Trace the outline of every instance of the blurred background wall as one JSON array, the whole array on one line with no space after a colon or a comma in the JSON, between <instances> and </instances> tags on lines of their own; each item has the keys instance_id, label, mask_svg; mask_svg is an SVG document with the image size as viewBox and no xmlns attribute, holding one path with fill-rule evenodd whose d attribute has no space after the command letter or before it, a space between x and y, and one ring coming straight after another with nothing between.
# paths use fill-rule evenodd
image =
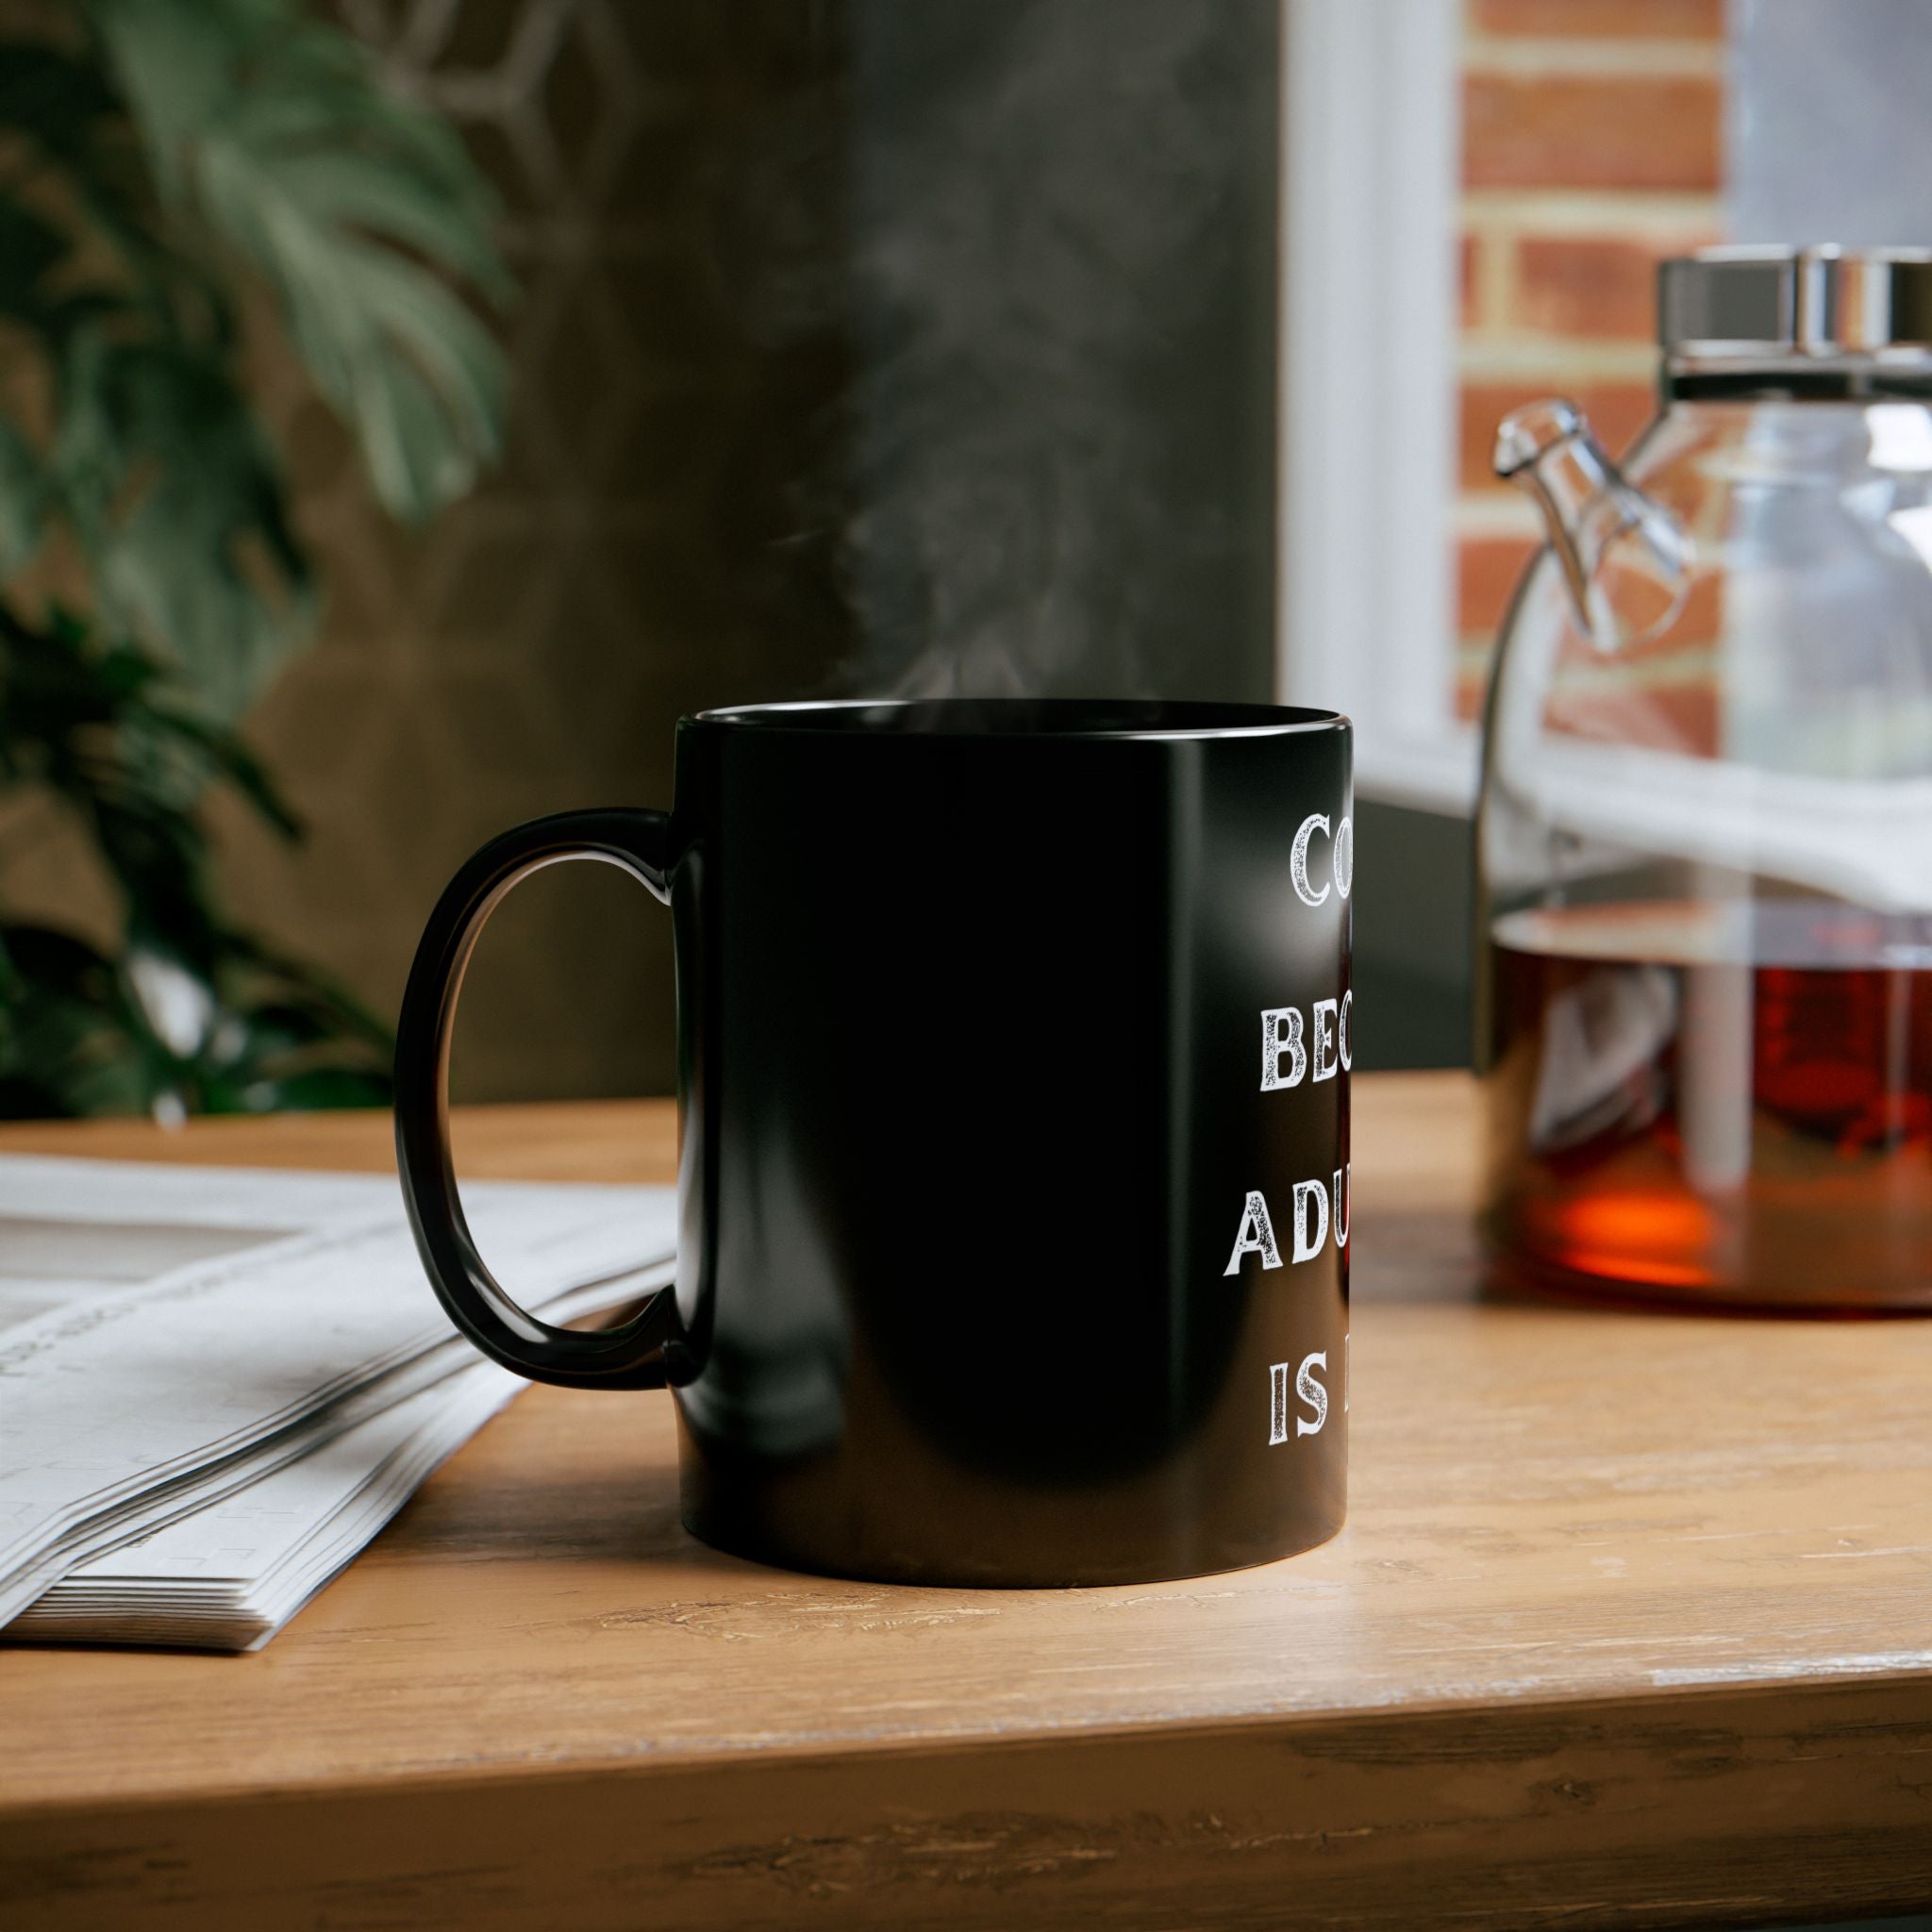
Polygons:
<instances>
[{"instance_id":1,"label":"blurred background wall","mask_svg":"<svg viewBox=\"0 0 1932 1932\"><path fill-rule=\"evenodd\" d=\"M370 509L340 434L271 363L261 375L333 600L319 645L287 671L250 724L311 831L292 856L232 817L223 824L228 888L245 915L343 974L379 1010L392 1013L422 917L448 873L491 832L527 815L593 803L668 803L674 720L704 706L856 691L1133 691L1264 698L1272 689L1277 8L1256 0L984 0L970 8L835 0L341 0L341 17L459 125L504 197L506 246L524 291L508 323L514 404L507 468L424 536L398 535ZM570 866L530 880L495 918L467 987L455 1073L459 1100L666 1091L673 1085L669 922L608 868Z\"/></svg>"},{"instance_id":2,"label":"blurred background wall","mask_svg":"<svg viewBox=\"0 0 1932 1932\"><path fill-rule=\"evenodd\" d=\"M491 831L525 816L592 802L668 800L674 719L708 704L862 691L1144 691L1257 699L1274 690L1281 20L1275 0L335 0L396 78L450 114L496 186L521 294L505 325L514 372L508 462L489 486L422 534L401 533L375 511L341 435L270 352L258 375L330 591L322 641L274 687L249 728L311 828L292 855L229 812L222 820L225 882L241 913L341 973L379 1011L392 1012L421 918L448 872ZM1463 0L1456 602L1443 676L1460 718L1476 716L1496 627L1537 536L1528 507L1489 475L1493 424L1520 400L1568 391L1621 446L1651 413L1656 260L1726 236L1891 232L1915 201L1896 147L1923 60L1916 0L1864 0L1857 19L1748 0ZM566 867L533 879L498 914L467 990L455 1084L467 1099L668 1091L672 1083L669 927L612 871ZM1363 1066L1459 1064L1467 1058L1467 822L1363 799L1357 963ZM75 894L57 836L37 866L49 902Z\"/></svg>"},{"instance_id":3,"label":"blurred background wall","mask_svg":"<svg viewBox=\"0 0 1932 1932\"><path fill-rule=\"evenodd\" d=\"M315 405L279 414L305 525L326 569L333 600L318 644L284 675L251 724L310 829L293 855L233 823L229 876L246 912L341 972L379 1010L391 1014L426 908L455 865L489 834L525 816L595 803L669 803L674 719L722 700L795 697L825 689L848 650L828 541L797 497L844 380L848 345L829 316L782 312L769 293L796 258L833 257L841 205L838 43L808 7L575 4L571 0L472 0L462 5L348 0L341 11L403 79L454 117L503 198L505 248L522 289L508 324L512 382L508 457L501 475L424 534L400 533L373 510L334 423ZM459 1094L488 1099L669 1090L672 1080L669 925L647 897L608 868L573 866L531 879L493 921L466 995L455 1078ZM298 395L292 372L269 368L271 391Z\"/></svg>"},{"instance_id":4,"label":"blurred background wall","mask_svg":"<svg viewBox=\"0 0 1932 1932\"><path fill-rule=\"evenodd\" d=\"M383 519L343 436L261 331L253 383L291 462L303 526L329 591L321 641L286 670L246 725L310 828L292 855L230 807L218 813L222 886L238 912L392 1014L424 912L458 860L502 824L572 805L668 801L675 718L719 703L857 692L1073 691L1264 698L1275 689L1279 413L1283 12L1277 0L325 0L398 82L447 114L496 187L520 295L503 322L512 370L508 460L487 487L415 535ZM1496 627L1538 536L1528 506L1489 474L1494 424L1524 399L1567 391L1621 447L1652 413L1654 269L1659 258L1720 240L1920 241L1920 83L1932 60L1922 0L1826 8L1754 0L1441 0L1441 44L1459 26L1460 167L1457 473L1445 476L1457 591L1424 671L1445 733L1477 717ZM576 867L531 880L495 919L467 991L455 1087L468 1100L664 1091L673 1083L669 927L614 871ZM1360 799L1357 957L1362 1066L1461 1064L1468 1055L1469 802L1449 784L1432 813ZM0 817L9 909L106 933L114 906L52 801L10 796ZM1297 32L1346 0L1287 0Z\"/></svg>"}]
</instances>

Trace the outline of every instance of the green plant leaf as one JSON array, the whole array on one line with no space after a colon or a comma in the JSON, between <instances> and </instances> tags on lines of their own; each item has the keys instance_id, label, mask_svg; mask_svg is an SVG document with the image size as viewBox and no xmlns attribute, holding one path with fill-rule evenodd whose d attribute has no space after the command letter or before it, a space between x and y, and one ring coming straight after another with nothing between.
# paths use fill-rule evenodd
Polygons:
<instances>
[{"instance_id":1,"label":"green plant leaf","mask_svg":"<svg viewBox=\"0 0 1932 1932\"><path fill-rule=\"evenodd\" d=\"M50 301L42 285L49 272L69 255L69 240L57 227L16 201L0 199L0 315L39 327L47 314Z\"/></svg>"},{"instance_id":2,"label":"green plant leaf","mask_svg":"<svg viewBox=\"0 0 1932 1932\"><path fill-rule=\"evenodd\" d=\"M502 352L441 277L458 277L487 295L506 293L508 282L491 236L493 205L449 129L425 110L386 91L365 52L341 34L308 24L290 0L86 0L146 142L164 195L192 208L276 289L294 341L318 387L352 425L377 496L395 516L421 520L463 493L500 453L506 394Z\"/></svg>"},{"instance_id":3,"label":"green plant leaf","mask_svg":"<svg viewBox=\"0 0 1932 1932\"><path fill-rule=\"evenodd\" d=\"M144 641L178 667L211 715L237 716L308 628L314 608L306 560L288 525L274 458L245 405L215 358L164 340L125 345L90 331L77 339L66 386L71 400L50 462L93 572L105 616L117 631Z\"/></svg>"},{"instance_id":4,"label":"green plant leaf","mask_svg":"<svg viewBox=\"0 0 1932 1932\"><path fill-rule=\"evenodd\" d=\"M122 933L109 948L0 917L0 1114L378 1104L388 1096L392 1044L386 1025L337 983L231 923L215 890L200 802L210 783L225 785L285 835L295 818L231 723L313 621L310 574L290 522L276 456L246 399L234 283L251 270L270 288L313 383L353 429L378 497L399 516L426 516L469 488L499 448L505 407L503 356L469 298L504 299L509 285L491 238L494 205L451 126L385 85L366 50L299 0L70 0L0 38L0 318L43 358L53 422L46 432L0 417L0 577L14 577L58 531L75 541L88 579L84 611L51 605L32 618L0 589L0 787L34 787L74 814L122 904Z\"/></svg>"},{"instance_id":5,"label":"green plant leaf","mask_svg":"<svg viewBox=\"0 0 1932 1932\"><path fill-rule=\"evenodd\" d=\"M301 823L260 762L239 738L204 719L165 706L156 706L150 717L164 739L172 739L178 745L192 745L203 758L208 770L232 784L272 827L291 839L301 836Z\"/></svg>"},{"instance_id":6,"label":"green plant leaf","mask_svg":"<svg viewBox=\"0 0 1932 1932\"><path fill-rule=\"evenodd\" d=\"M127 1027L113 963L74 936L35 924L0 924L0 1117L71 1116L140 1110L145 1094L141 1051Z\"/></svg>"},{"instance_id":7,"label":"green plant leaf","mask_svg":"<svg viewBox=\"0 0 1932 1932\"><path fill-rule=\"evenodd\" d=\"M85 10L105 46L121 92L132 105L163 198L176 200L184 193L195 137L214 120L236 83L232 69L257 35L274 25L273 15L287 10L254 0L86 0Z\"/></svg>"},{"instance_id":8,"label":"green plant leaf","mask_svg":"<svg viewBox=\"0 0 1932 1932\"><path fill-rule=\"evenodd\" d=\"M149 311L180 327L188 312L215 338L225 341L233 331L225 297L205 269L165 236L142 150L100 60L45 43L11 38L0 42L0 127L24 144L13 192L5 201L12 229L0 254L0 273L17 285L58 265L71 282L77 258L88 263L82 283L5 305L15 317L55 338L107 308ZM57 263L23 247L35 221L56 227L62 251ZM97 239L108 243L107 259L98 249L78 245ZM50 196L39 192L52 179L63 192Z\"/></svg>"},{"instance_id":9,"label":"green plant leaf","mask_svg":"<svg viewBox=\"0 0 1932 1932\"><path fill-rule=\"evenodd\" d=\"M12 424L0 417L0 575L10 575L25 566L38 549L45 507L45 488L37 456Z\"/></svg>"},{"instance_id":10,"label":"green plant leaf","mask_svg":"<svg viewBox=\"0 0 1932 1932\"><path fill-rule=\"evenodd\" d=\"M340 1067L320 1067L256 1079L240 1088L238 1106L210 1110L260 1112L387 1107L393 1091L388 1076L378 1070Z\"/></svg>"},{"instance_id":11,"label":"green plant leaf","mask_svg":"<svg viewBox=\"0 0 1932 1932\"><path fill-rule=\"evenodd\" d=\"M95 124L116 114L119 103L97 64L42 41L9 38L0 42L0 124L32 140L48 155L75 158L82 157L93 136Z\"/></svg>"}]
</instances>

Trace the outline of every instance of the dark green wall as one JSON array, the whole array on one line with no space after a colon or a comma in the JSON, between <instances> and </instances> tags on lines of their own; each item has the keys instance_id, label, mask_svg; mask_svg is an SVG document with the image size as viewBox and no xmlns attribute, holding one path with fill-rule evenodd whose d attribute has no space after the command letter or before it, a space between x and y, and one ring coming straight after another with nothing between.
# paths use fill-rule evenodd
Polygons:
<instances>
[{"instance_id":1,"label":"dark green wall","mask_svg":"<svg viewBox=\"0 0 1932 1932\"><path fill-rule=\"evenodd\" d=\"M422 920L448 873L491 831L545 809L669 800L674 721L704 706L847 691L1267 696L1273 680L1279 7L1276 0L635 0L591 9L530 0L466 0L451 8L354 8L386 63L453 117L497 187L521 297L504 321L513 376L508 461L481 492L425 531L398 531L375 514L340 437L279 368L266 407L290 455L330 591L324 637L272 691L250 728L311 830L293 853L225 821L225 876L238 911L392 1012ZM459 1099L510 1099L667 1091L674 1079L669 921L607 868L566 867L531 881L494 920L466 991L455 1072Z\"/></svg>"},{"instance_id":2,"label":"dark green wall","mask_svg":"<svg viewBox=\"0 0 1932 1932\"><path fill-rule=\"evenodd\" d=\"M844 0L846 201L833 278L852 341L842 418L840 559L855 628L850 688L911 694L1265 697L1273 685L1278 333L1278 8L1274 0L974 0L971 6Z\"/></svg>"},{"instance_id":3,"label":"dark green wall","mask_svg":"<svg viewBox=\"0 0 1932 1932\"><path fill-rule=\"evenodd\" d=\"M1470 928L1472 837L1467 820L1358 800L1356 812L1357 882L1355 889L1355 1065L1360 1070L1463 1066L1469 1061Z\"/></svg>"}]
</instances>

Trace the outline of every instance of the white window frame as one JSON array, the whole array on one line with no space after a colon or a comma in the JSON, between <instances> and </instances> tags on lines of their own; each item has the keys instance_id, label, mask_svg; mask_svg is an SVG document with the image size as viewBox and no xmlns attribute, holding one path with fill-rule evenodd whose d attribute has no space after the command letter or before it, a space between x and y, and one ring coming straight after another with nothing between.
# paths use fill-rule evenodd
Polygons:
<instances>
[{"instance_id":1,"label":"white window frame","mask_svg":"<svg viewBox=\"0 0 1932 1932\"><path fill-rule=\"evenodd\" d=\"M1477 733L1455 718L1454 541L1458 269L1461 0L1283 0L1281 325L1276 688L1281 699L1344 709L1356 722L1355 781L1358 795L1451 813L1470 812L1476 791Z\"/></svg>"}]
</instances>

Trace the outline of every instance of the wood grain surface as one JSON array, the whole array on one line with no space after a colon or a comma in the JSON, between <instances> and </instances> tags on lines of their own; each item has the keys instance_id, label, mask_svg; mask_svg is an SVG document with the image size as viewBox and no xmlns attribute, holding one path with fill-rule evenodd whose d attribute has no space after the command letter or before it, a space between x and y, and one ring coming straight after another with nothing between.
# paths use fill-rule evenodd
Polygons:
<instances>
[{"instance_id":1,"label":"wood grain surface","mask_svg":"<svg viewBox=\"0 0 1932 1932\"><path fill-rule=\"evenodd\" d=\"M708 1552L680 1531L669 1398L531 1391L442 1471L375 1546L259 1657L0 1651L0 1925L1003 1926L1093 1919L1125 1927L1678 1925L1913 1909L1932 1890L1932 1324L1685 1318L1483 1302L1469 1217L1475 1113L1459 1076L1357 1080L1350 1525L1332 1545L1276 1566L1193 1582L1073 1592L901 1590L789 1575ZM478 1109L461 1121L459 1162L470 1174L668 1179L675 1132L665 1106ZM5 1129L0 1147L349 1167L387 1165L386 1123L343 1117L190 1128Z\"/></svg>"}]
</instances>

